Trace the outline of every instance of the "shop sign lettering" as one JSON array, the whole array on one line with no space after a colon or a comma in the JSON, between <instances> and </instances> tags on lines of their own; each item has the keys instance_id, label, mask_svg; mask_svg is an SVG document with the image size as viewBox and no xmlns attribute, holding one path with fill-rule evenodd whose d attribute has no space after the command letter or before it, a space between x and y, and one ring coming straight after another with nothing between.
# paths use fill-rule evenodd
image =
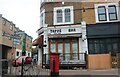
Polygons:
<instances>
[{"instance_id":1,"label":"shop sign lettering","mask_svg":"<svg viewBox=\"0 0 120 77\"><path fill-rule=\"evenodd\" d=\"M61 29L54 29L50 30L50 33L59 34L61 33Z\"/></svg>"},{"instance_id":2,"label":"shop sign lettering","mask_svg":"<svg viewBox=\"0 0 120 77\"><path fill-rule=\"evenodd\" d=\"M75 28L72 28L68 29L68 32L75 32L77 30Z\"/></svg>"}]
</instances>

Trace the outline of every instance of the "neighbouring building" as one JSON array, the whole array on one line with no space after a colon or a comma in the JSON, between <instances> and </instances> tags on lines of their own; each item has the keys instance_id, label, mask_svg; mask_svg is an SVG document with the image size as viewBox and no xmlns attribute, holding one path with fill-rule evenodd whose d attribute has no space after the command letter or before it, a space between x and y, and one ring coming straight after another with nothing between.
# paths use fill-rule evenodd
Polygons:
<instances>
[{"instance_id":1,"label":"neighbouring building","mask_svg":"<svg viewBox=\"0 0 120 77\"><path fill-rule=\"evenodd\" d=\"M49 56L50 52L58 52L60 53L61 65L67 65L65 66L74 65L81 66L82 64L86 64L85 52L91 54L101 54L110 53L113 55L119 52L120 52L119 48L120 46L120 30L119 32L120 26L119 28L120 22L120 6L119 2L73 2L61 2L63 1L55 2L51 2L42 0L40 10L40 23L41 21L40 28L37 32L38 34L38 38L35 40L33 45L38 45L40 49L39 48L38 57L39 61L38 64L42 63L43 64L49 64Z\"/></svg>"},{"instance_id":2,"label":"neighbouring building","mask_svg":"<svg viewBox=\"0 0 120 77\"><path fill-rule=\"evenodd\" d=\"M22 48L23 38L23 34L27 35L26 36L25 43L26 44L25 47L26 56L31 56L32 46L32 37L28 35L23 31L16 27L14 23L10 21L3 17L2 16L1 14L0 17L0 43L2 50L3 51L0 51L2 55L2 59L4 59L11 60L9 59L13 58L11 59L16 58L19 56L22 56Z\"/></svg>"},{"instance_id":3,"label":"neighbouring building","mask_svg":"<svg viewBox=\"0 0 120 77\"><path fill-rule=\"evenodd\" d=\"M89 54L98 54L111 53L112 55L116 55L116 53L120 53L120 48L119 50L120 46L120 7L119 7L120 5L117 1L116 3L106 3L94 4L92 8L96 8L92 10L94 10L95 22L97 23L93 24L88 24L87 27L87 32L88 44Z\"/></svg>"}]
</instances>

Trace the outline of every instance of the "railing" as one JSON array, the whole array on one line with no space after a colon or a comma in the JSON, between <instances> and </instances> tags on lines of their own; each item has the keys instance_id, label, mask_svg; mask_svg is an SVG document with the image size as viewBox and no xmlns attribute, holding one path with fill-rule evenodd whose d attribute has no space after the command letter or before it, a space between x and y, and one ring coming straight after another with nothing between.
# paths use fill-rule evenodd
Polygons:
<instances>
[{"instance_id":1,"label":"railing","mask_svg":"<svg viewBox=\"0 0 120 77\"><path fill-rule=\"evenodd\" d=\"M27 64L21 63L23 64L19 66L15 66L17 67L11 65L11 62L6 60L2 60L2 70L1 68L2 72L2 77L8 77L9 76L14 77L18 77L16 76L21 77L30 77L28 76L33 77L35 77L33 76L38 77L42 75L50 75L50 70L49 69L41 68L41 66L38 66L36 63L32 62L31 64ZM11 72L10 70L11 67Z\"/></svg>"},{"instance_id":2,"label":"railing","mask_svg":"<svg viewBox=\"0 0 120 77\"><path fill-rule=\"evenodd\" d=\"M72 65L86 65L87 64L87 60L86 56L87 58L86 53L66 53L64 54L60 54L60 66L65 65L69 65L67 66ZM44 65L47 66L45 65L49 66L50 64L50 54L44 54L43 57L43 65Z\"/></svg>"}]
</instances>

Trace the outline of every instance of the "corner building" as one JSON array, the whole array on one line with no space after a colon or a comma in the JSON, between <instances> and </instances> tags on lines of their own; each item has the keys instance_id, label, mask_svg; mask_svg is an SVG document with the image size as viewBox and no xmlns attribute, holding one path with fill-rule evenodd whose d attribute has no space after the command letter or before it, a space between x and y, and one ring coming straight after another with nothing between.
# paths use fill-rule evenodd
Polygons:
<instances>
[{"instance_id":1,"label":"corner building","mask_svg":"<svg viewBox=\"0 0 120 77\"><path fill-rule=\"evenodd\" d=\"M79 1L78 3L74 2L44 2L41 4L40 11L41 19L40 17L41 22L40 29L37 30L39 36L38 39L39 40L43 38L43 43L39 43L40 50L38 52L39 57L39 61L38 64L49 65L50 57L49 59L49 54L52 52L56 52L60 53L60 66L67 66L67 65L71 66L75 66L77 64L79 66L84 65L86 64L85 57L85 52L88 53L87 41L86 32L86 22L81 20L82 16L82 11L78 10L81 6L81 4ZM43 46L46 45L46 47Z\"/></svg>"}]
</instances>

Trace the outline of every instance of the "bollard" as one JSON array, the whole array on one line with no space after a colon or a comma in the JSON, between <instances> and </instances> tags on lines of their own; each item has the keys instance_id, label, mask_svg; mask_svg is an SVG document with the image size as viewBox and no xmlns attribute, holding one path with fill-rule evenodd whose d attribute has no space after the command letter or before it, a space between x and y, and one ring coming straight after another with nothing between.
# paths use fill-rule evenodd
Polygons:
<instances>
[{"instance_id":1,"label":"bollard","mask_svg":"<svg viewBox=\"0 0 120 77\"><path fill-rule=\"evenodd\" d=\"M55 77L59 76L59 53L55 52L53 53L51 53L50 56L50 67L51 77Z\"/></svg>"}]
</instances>

